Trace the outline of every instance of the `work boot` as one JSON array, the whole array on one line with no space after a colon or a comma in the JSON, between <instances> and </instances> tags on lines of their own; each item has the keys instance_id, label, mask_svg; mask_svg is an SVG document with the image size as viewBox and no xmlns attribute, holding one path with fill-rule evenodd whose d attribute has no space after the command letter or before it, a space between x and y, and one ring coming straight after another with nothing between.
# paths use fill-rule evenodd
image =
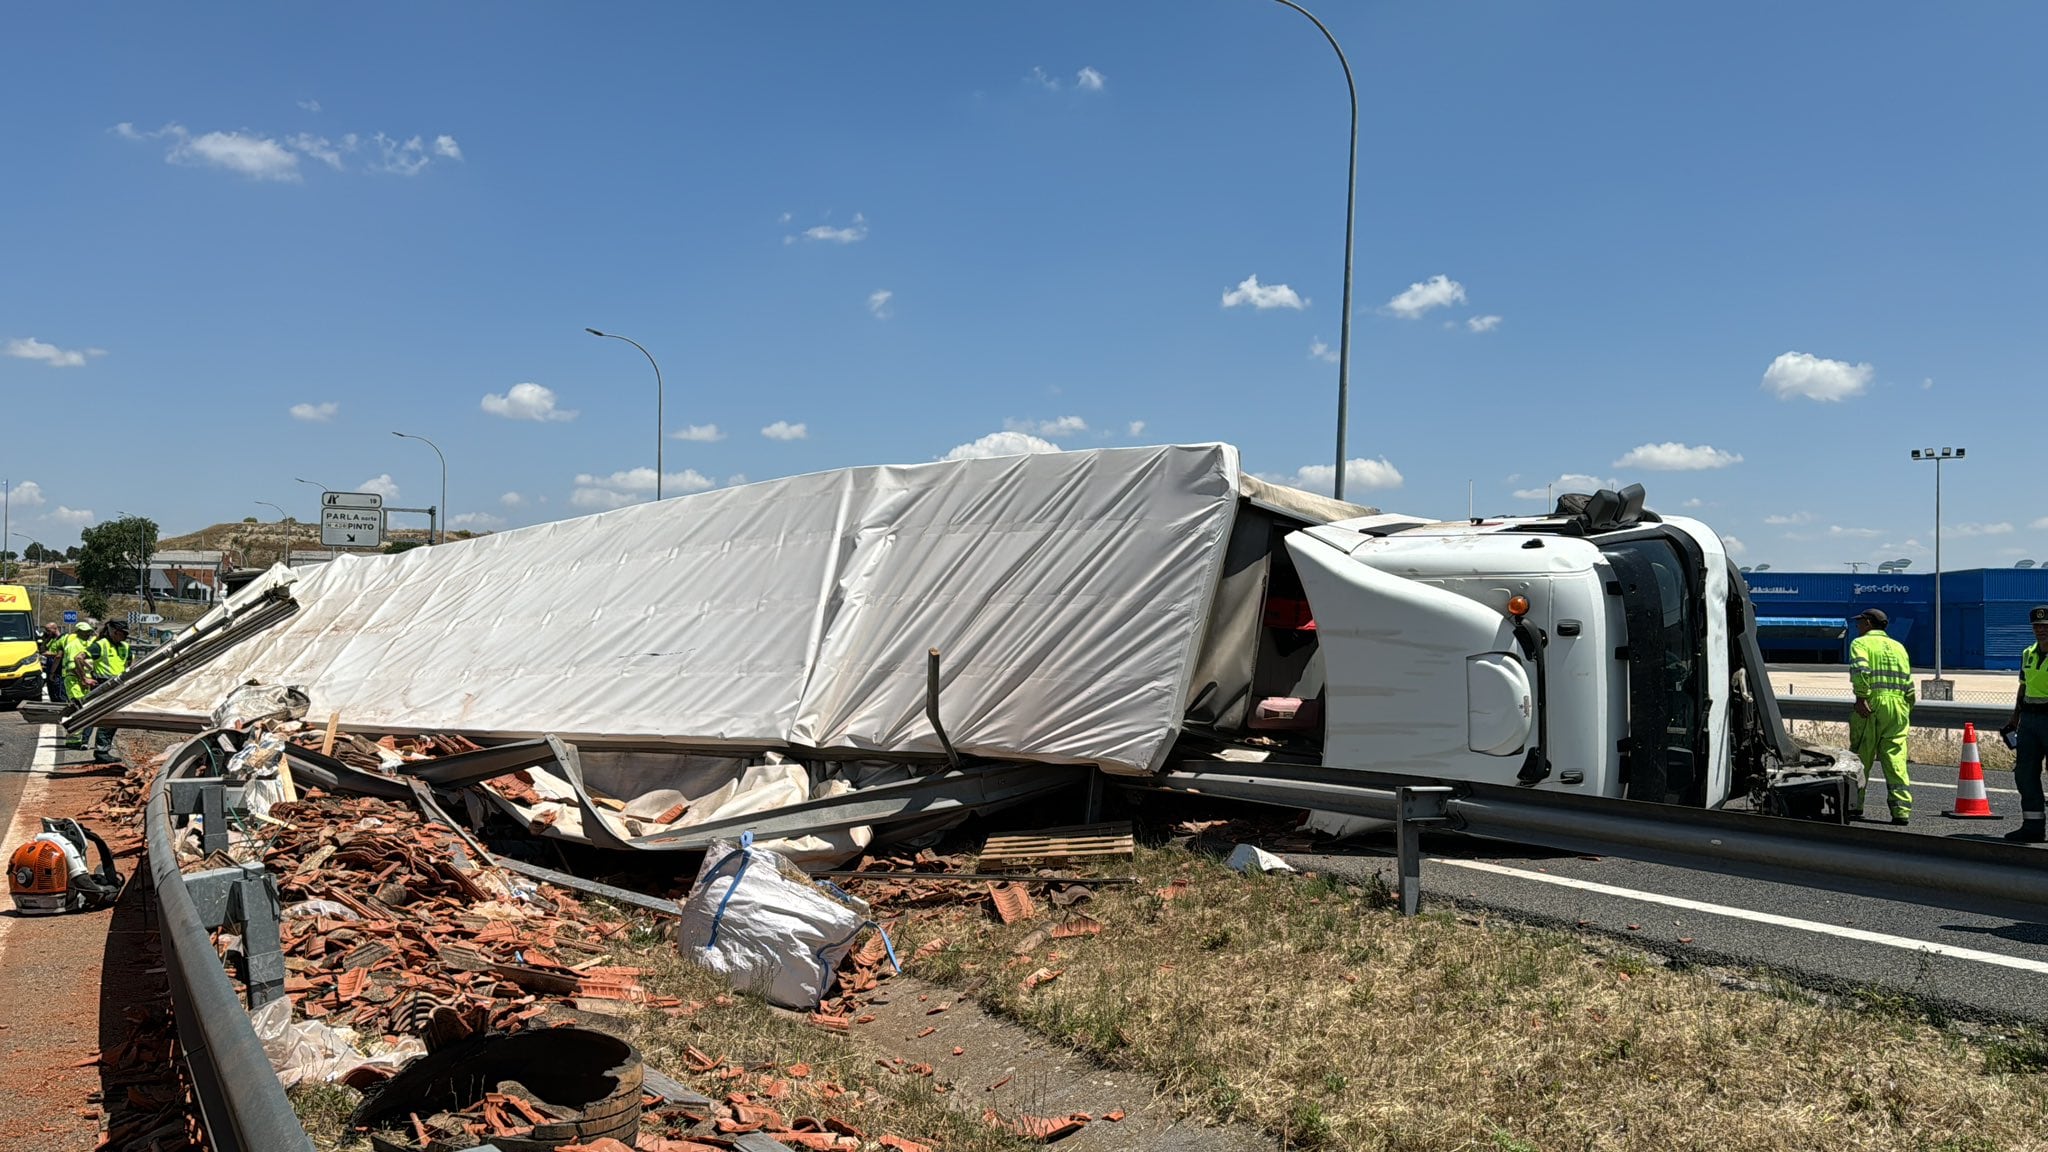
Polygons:
<instances>
[{"instance_id":1,"label":"work boot","mask_svg":"<svg viewBox=\"0 0 2048 1152\"><path fill-rule=\"evenodd\" d=\"M2048 842L2048 821L2041 818L2024 819L2019 828L2004 834L2003 839L2020 843L2039 843Z\"/></svg>"}]
</instances>

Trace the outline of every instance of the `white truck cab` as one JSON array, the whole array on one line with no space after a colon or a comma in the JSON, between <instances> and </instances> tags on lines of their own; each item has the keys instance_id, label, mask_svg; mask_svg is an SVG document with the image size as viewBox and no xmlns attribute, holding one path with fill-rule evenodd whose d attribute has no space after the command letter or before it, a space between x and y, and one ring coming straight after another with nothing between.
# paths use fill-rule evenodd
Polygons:
<instances>
[{"instance_id":1,"label":"white truck cab","mask_svg":"<svg viewBox=\"0 0 2048 1152\"><path fill-rule=\"evenodd\" d=\"M1447 781L1471 781L1714 808L1745 792L1764 802L1774 792L1816 784L1835 792L1838 757L1798 747L1780 722L1755 642L1753 612L1717 534L1693 519L1659 517L1643 508L1641 487L1565 499L1551 516L1441 523L1383 515L1306 528L1287 535L1285 546L1312 612L1323 675L1323 763Z\"/></svg>"}]
</instances>

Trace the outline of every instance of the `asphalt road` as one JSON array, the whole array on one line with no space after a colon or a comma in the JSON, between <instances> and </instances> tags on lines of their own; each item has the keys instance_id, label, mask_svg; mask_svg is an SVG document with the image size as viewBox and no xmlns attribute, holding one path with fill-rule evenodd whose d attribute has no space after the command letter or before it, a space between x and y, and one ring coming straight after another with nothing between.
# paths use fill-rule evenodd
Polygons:
<instances>
[{"instance_id":1,"label":"asphalt road","mask_svg":"<svg viewBox=\"0 0 2048 1152\"><path fill-rule=\"evenodd\" d=\"M1889 989L1937 1004L1956 1016L2048 1022L2048 923L2028 923L1616 858L1588 858L1461 837L1424 835L1424 905L1447 898L1536 922L1612 934L1659 953L1697 963L1759 966L1791 974L1800 983L1824 990ZM1986 775L1996 819L1958 820L1943 815L1953 806L1957 768L1915 765L1913 822L1902 828L1889 827L1881 779L1867 792L1866 815L1900 836L1995 837L2018 825L2018 803L2007 772ZM1392 871L1384 837L1367 836L1354 852L1286 855L1295 867L1360 878Z\"/></svg>"}]
</instances>

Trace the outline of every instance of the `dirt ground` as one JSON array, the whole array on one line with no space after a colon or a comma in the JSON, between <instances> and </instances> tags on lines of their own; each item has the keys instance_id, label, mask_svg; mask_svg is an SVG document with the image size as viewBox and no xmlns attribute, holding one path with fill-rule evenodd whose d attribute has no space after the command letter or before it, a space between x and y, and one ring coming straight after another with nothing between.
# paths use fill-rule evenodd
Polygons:
<instances>
[{"instance_id":1,"label":"dirt ground","mask_svg":"<svg viewBox=\"0 0 2048 1152\"><path fill-rule=\"evenodd\" d=\"M105 1098L124 1099L128 1084L105 1082L95 1057L130 1034L129 1011L159 1008L165 996L153 925L144 901L147 884L130 884L114 908L61 916L20 917L9 903L0 912L0 1079L0 1152L37 1152L96 1148L106 1121ZM60 734L0 716L0 745L7 747L0 775L0 810L10 822L0 849L8 852L37 832L39 816L83 814L122 775L123 767L94 765L82 754L62 749ZM94 828L114 844L118 869L130 879L142 864L138 849L119 850L137 837L116 838L114 828Z\"/></svg>"}]
</instances>

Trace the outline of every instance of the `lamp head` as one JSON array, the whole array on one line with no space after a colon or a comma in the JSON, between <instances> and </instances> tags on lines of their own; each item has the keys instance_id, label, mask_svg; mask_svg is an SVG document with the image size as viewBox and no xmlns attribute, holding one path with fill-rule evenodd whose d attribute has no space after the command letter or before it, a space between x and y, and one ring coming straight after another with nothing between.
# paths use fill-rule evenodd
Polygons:
<instances>
[{"instance_id":1,"label":"lamp head","mask_svg":"<svg viewBox=\"0 0 2048 1152\"><path fill-rule=\"evenodd\" d=\"M585 331L594 336L602 337L606 335L606 334L594 328L586 327Z\"/></svg>"}]
</instances>

